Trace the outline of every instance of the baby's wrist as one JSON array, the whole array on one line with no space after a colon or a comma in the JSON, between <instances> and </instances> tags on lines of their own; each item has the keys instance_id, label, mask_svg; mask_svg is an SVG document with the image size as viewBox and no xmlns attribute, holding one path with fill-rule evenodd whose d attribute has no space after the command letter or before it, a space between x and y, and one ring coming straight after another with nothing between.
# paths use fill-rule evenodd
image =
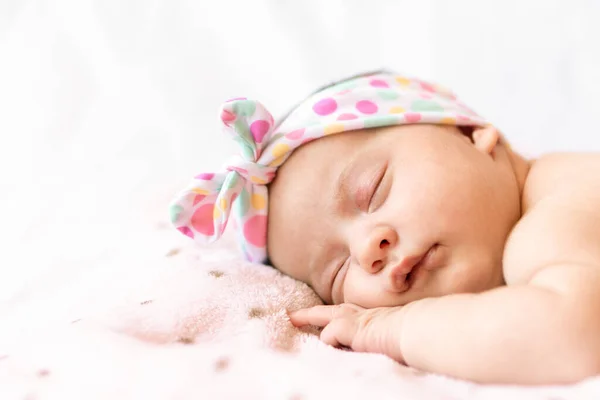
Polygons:
<instances>
[{"instance_id":1,"label":"baby's wrist","mask_svg":"<svg viewBox=\"0 0 600 400\"><path fill-rule=\"evenodd\" d=\"M401 363L406 363L402 349L402 338L406 323L406 316L411 308L409 303L409 305L398 307L392 307L387 309L386 316L382 320L382 325L380 329L384 332L385 352L388 356Z\"/></svg>"},{"instance_id":2,"label":"baby's wrist","mask_svg":"<svg viewBox=\"0 0 600 400\"><path fill-rule=\"evenodd\" d=\"M408 345L408 338L414 336L414 330L419 328L412 322L416 322L414 316L423 305L433 299L427 298L423 299L417 300L398 308L397 312L393 313L392 320L393 320L392 325L395 333L394 352L399 355L395 359L405 364L410 365L407 359Z\"/></svg>"}]
</instances>

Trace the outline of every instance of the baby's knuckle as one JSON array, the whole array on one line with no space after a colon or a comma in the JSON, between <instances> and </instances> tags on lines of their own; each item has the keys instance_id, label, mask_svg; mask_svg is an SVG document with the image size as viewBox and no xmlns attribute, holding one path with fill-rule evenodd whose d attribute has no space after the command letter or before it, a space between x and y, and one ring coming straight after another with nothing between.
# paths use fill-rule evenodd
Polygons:
<instances>
[{"instance_id":1,"label":"baby's knuckle","mask_svg":"<svg viewBox=\"0 0 600 400\"><path fill-rule=\"evenodd\" d=\"M359 327L364 330L366 330L372 327L377 319L379 318L381 313L380 314L379 310L374 309L370 309L362 313L358 321Z\"/></svg>"},{"instance_id":2,"label":"baby's knuckle","mask_svg":"<svg viewBox=\"0 0 600 400\"><path fill-rule=\"evenodd\" d=\"M351 315L356 312L350 305L346 304L339 304L334 310L334 317L338 318L346 316Z\"/></svg>"}]
</instances>

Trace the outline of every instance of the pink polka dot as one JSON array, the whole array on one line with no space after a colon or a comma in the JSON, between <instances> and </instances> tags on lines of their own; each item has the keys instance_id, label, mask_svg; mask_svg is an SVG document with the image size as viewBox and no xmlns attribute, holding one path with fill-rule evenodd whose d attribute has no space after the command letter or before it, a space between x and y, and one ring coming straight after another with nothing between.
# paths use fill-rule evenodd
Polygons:
<instances>
[{"instance_id":1,"label":"pink polka dot","mask_svg":"<svg viewBox=\"0 0 600 400\"><path fill-rule=\"evenodd\" d=\"M194 206L204 199L206 196L201 194L197 194L199 195L196 195L193 201L193 204Z\"/></svg>"},{"instance_id":2,"label":"pink polka dot","mask_svg":"<svg viewBox=\"0 0 600 400\"><path fill-rule=\"evenodd\" d=\"M202 234L207 236L211 236L214 234L213 217L213 213L214 203L210 203L202 206L196 209L191 219L191 224L195 230Z\"/></svg>"},{"instance_id":3,"label":"pink polka dot","mask_svg":"<svg viewBox=\"0 0 600 400\"><path fill-rule=\"evenodd\" d=\"M191 229L186 226L182 226L177 228L178 230L187 236L191 238L194 238L193 230L192 232Z\"/></svg>"},{"instance_id":4,"label":"pink polka dot","mask_svg":"<svg viewBox=\"0 0 600 400\"><path fill-rule=\"evenodd\" d=\"M433 94L432 94L428 92L423 92L419 94L419 97L423 99L429 99L433 98Z\"/></svg>"},{"instance_id":5,"label":"pink polka dot","mask_svg":"<svg viewBox=\"0 0 600 400\"><path fill-rule=\"evenodd\" d=\"M382 80L378 79L374 79L369 82L371 86L376 87L384 88L388 88L389 86L390 85L386 82Z\"/></svg>"},{"instance_id":6,"label":"pink polka dot","mask_svg":"<svg viewBox=\"0 0 600 400\"><path fill-rule=\"evenodd\" d=\"M195 175L195 179L204 180L209 180L213 179L214 175L214 173L202 173L196 176Z\"/></svg>"},{"instance_id":7,"label":"pink polka dot","mask_svg":"<svg viewBox=\"0 0 600 400\"><path fill-rule=\"evenodd\" d=\"M468 116L462 115L457 115L457 119L463 121L469 121L472 119Z\"/></svg>"},{"instance_id":8,"label":"pink polka dot","mask_svg":"<svg viewBox=\"0 0 600 400\"><path fill-rule=\"evenodd\" d=\"M337 108L337 102L332 98L325 98L314 104L313 107L314 112L322 116L328 115L334 112Z\"/></svg>"},{"instance_id":9,"label":"pink polka dot","mask_svg":"<svg viewBox=\"0 0 600 400\"><path fill-rule=\"evenodd\" d=\"M356 119L359 117L354 114L350 113L343 113L337 117L337 120L349 120Z\"/></svg>"},{"instance_id":10,"label":"pink polka dot","mask_svg":"<svg viewBox=\"0 0 600 400\"><path fill-rule=\"evenodd\" d=\"M405 113L404 115L406 122L411 123L415 123L421 120L422 116L420 113Z\"/></svg>"},{"instance_id":11,"label":"pink polka dot","mask_svg":"<svg viewBox=\"0 0 600 400\"><path fill-rule=\"evenodd\" d=\"M235 115L231 113L226 110L222 110L221 115L221 120L227 125L228 125L232 122L235 121L236 117Z\"/></svg>"},{"instance_id":12,"label":"pink polka dot","mask_svg":"<svg viewBox=\"0 0 600 400\"><path fill-rule=\"evenodd\" d=\"M239 167L231 166L226 168L230 171L235 171L243 175L247 175L248 173L249 172L245 169Z\"/></svg>"},{"instance_id":13,"label":"pink polka dot","mask_svg":"<svg viewBox=\"0 0 600 400\"><path fill-rule=\"evenodd\" d=\"M257 215L246 221L243 229L244 235L247 241L253 245L257 247L264 247L266 244L266 237L267 217L262 215Z\"/></svg>"},{"instance_id":14,"label":"pink polka dot","mask_svg":"<svg viewBox=\"0 0 600 400\"><path fill-rule=\"evenodd\" d=\"M377 105L373 102L368 100L362 100L356 103L356 108L362 113L367 114L371 114L376 113L378 109Z\"/></svg>"},{"instance_id":15,"label":"pink polka dot","mask_svg":"<svg viewBox=\"0 0 600 400\"><path fill-rule=\"evenodd\" d=\"M300 139L303 135L305 130L304 128L296 130L295 130L286 134L285 137L289 139L294 140Z\"/></svg>"},{"instance_id":16,"label":"pink polka dot","mask_svg":"<svg viewBox=\"0 0 600 400\"><path fill-rule=\"evenodd\" d=\"M436 91L434 86L426 82L421 81L420 84L421 88L426 91L433 92L435 92Z\"/></svg>"},{"instance_id":17,"label":"pink polka dot","mask_svg":"<svg viewBox=\"0 0 600 400\"><path fill-rule=\"evenodd\" d=\"M250 126L250 130L254 138L257 143L262 143L262 140L269 130L270 126L269 122L264 120L258 120L253 122Z\"/></svg>"},{"instance_id":18,"label":"pink polka dot","mask_svg":"<svg viewBox=\"0 0 600 400\"><path fill-rule=\"evenodd\" d=\"M238 100L247 100L247 98L243 97L234 97L236 98L232 98L225 101L228 102L230 102Z\"/></svg>"},{"instance_id":19,"label":"pink polka dot","mask_svg":"<svg viewBox=\"0 0 600 400\"><path fill-rule=\"evenodd\" d=\"M266 177L269 182L273 180L275 178L276 174L273 172L267 172L266 175Z\"/></svg>"}]
</instances>

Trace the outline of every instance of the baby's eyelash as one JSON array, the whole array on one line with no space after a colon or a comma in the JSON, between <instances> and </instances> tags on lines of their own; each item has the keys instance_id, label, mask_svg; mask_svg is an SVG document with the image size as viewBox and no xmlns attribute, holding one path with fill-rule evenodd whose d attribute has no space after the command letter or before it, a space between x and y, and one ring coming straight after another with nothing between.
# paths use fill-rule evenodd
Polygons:
<instances>
[{"instance_id":1,"label":"baby's eyelash","mask_svg":"<svg viewBox=\"0 0 600 400\"><path fill-rule=\"evenodd\" d=\"M375 196L380 188L387 171L387 165L378 176L376 183L370 194L370 195L367 207L368 207L368 211L371 211L371 204Z\"/></svg>"}]
</instances>

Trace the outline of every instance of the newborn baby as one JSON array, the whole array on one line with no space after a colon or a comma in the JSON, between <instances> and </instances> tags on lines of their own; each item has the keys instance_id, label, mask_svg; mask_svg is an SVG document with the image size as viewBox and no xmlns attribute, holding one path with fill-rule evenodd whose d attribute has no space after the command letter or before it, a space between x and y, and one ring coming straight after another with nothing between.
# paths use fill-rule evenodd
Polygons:
<instances>
[{"instance_id":1,"label":"newborn baby","mask_svg":"<svg viewBox=\"0 0 600 400\"><path fill-rule=\"evenodd\" d=\"M463 104L449 90L382 70L349 78L314 93L277 123L259 102L237 98L224 104L220 115L225 127L241 145L241 154L229 160L223 173L197 175L171 206L172 221L181 232L197 240L215 240L223 233L230 214L234 214L244 255L251 261L269 263L283 272L310 285L327 305L290 312L290 319L296 326L315 325L324 327L320 338L331 345L385 354L400 362L424 370L480 382L535 384L569 383L600 373L600 159L597 154L552 154L528 161L512 150L497 129Z\"/></svg>"}]
</instances>

